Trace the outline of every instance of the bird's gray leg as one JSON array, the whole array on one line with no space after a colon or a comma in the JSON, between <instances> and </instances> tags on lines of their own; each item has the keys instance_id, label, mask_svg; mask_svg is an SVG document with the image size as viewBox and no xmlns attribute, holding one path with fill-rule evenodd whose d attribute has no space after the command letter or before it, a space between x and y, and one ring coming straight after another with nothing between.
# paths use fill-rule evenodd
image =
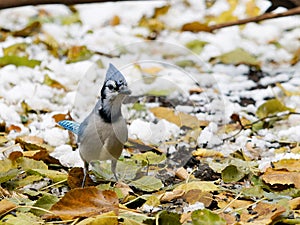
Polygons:
<instances>
[{"instance_id":1,"label":"bird's gray leg","mask_svg":"<svg viewBox=\"0 0 300 225\"><path fill-rule=\"evenodd\" d=\"M117 160L116 159L112 159L111 162L111 170L113 173L116 180L117 182L118 180L116 173Z\"/></svg>"},{"instance_id":2,"label":"bird's gray leg","mask_svg":"<svg viewBox=\"0 0 300 225\"><path fill-rule=\"evenodd\" d=\"M86 179L88 175L89 169L89 163L84 161L84 172L83 170L84 174L83 181L82 182L82 186L80 187L84 188Z\"/></svg>"}]
</instances>

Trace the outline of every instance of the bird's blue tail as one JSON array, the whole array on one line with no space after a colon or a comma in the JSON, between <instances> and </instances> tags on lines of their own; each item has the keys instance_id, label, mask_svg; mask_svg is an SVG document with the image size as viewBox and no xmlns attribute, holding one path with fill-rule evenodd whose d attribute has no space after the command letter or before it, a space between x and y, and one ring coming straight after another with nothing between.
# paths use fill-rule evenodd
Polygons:
<instances>
[{"instance_id":1,"label":"bird's blue tail","mask_svg":"<svg viewBox=\"0 0 300 225\"><path fill-rule=\"evenodd\" d=\"M58 122L59 125L68 130L72 132L77 135L79 131L79 129L80 123L74 121L66 120L62 120Z\"/></svg>"}]
</instances>

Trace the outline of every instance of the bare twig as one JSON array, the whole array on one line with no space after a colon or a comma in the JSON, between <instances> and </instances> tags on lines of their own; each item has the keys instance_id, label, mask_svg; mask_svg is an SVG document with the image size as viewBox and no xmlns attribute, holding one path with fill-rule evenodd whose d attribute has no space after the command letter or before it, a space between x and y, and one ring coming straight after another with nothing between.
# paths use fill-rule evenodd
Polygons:
<instances>
[{"instance_id":1,"label":"bare twig","mask_svg":"<svg viewBox=\"0 0 300 225\"><path fill-rule=\"evenodd\" d=\"M119 0L1 0L0 3L0 9L23 6L27 5L31 5L50 4L61 4L70 5L86 3L105 2L114 2Z\"/></svg>"},{"instance_id":2,"label":"bare twig","mask_svg":"<svg viewBox=\"0 0 300 225\"><path fill-rule=\"evenodd\" d=\"M257 16L230 22L218 24L210 26L209 27L209 31L213 32L212 31L226 27L245 24L251 22L258 22L264 20L278 18L283 17L300 14L300 7L298 7L279 13L267 13Z\"/></svg>"}]
</instances>

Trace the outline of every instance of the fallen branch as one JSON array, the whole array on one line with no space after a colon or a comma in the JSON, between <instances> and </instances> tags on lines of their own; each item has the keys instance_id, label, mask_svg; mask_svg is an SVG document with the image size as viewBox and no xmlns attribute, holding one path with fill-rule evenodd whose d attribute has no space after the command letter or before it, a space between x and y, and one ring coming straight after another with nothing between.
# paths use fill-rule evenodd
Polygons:
<instances>
[{"instance_id":1,"label":"fallen branch","mask_svg":"<svg viewBox=\"0 0 300 225\"><path fill-rule=\"evenodd\" d=\"M208 27L209 31L212 32L212 31L226 27L245 24L251 22L258 22L264 20L278 18L283 17L300 14L300 7L296 7L298 8L294 8L281 13L267 13L254 17L252 17L235 21L224 23L213 25Z\"/></svg>"},{"instance_id":2,"label":"fallen branch","mask_svg":"<svg viewBox=\"0 0 300 225\"><path fill-rule=\"evenodd\" d=\"M15 7L30 5L50 4L62 4L69 5L86 3L105 2L114 2L119 0L0 0L0 9L10 8Z\"/></svg>"}]
</instances>

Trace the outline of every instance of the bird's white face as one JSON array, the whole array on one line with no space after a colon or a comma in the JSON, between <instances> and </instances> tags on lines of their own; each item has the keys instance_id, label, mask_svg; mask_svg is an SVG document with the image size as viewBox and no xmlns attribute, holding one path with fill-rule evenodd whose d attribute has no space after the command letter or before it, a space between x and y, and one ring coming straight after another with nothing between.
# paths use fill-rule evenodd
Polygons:
<instances>
[{"instance_id":1,"label":"bird's white face","mask_svg":"<svg viewBox=\"0 0 300 225\"><path fill-rule=\"evenodd\" d=\"M129 95L131 92L128 88L127 84L121 81L122 80L118 81L112 80L108 80L104 85L104 89L102 94L105 95L101 97L104 97L106 99L112 100L118 95Z\"/></svg>"}]
</instances>

